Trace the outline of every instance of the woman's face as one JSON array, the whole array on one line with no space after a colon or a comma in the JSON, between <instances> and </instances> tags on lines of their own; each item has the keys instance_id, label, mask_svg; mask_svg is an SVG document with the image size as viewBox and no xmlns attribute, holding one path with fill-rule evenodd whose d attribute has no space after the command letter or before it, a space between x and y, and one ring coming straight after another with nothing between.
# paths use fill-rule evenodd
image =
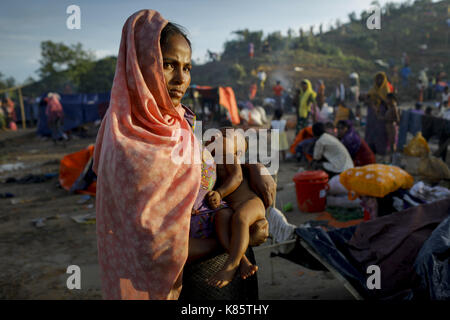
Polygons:
<instances>
[{"instance_id":1,"label":"woman's face","mask_svg":"<svg viewBox=\"0 0 450 320\"><path fill-rule=\"evenodd\" d=\"M191 79L190 72L192 67L191 62L191 49L188 43L183 36L177 34L170 36L166 45L161 48L163 59L163 71L166 83L166 85L169 95L174 106L178 106L186 91L189 86Z\"/></svg>"},{"instance_id":2,"label":"woman's face","mask_svg":"<svg viewBox=\"0 0 450 320\"><path fill-rule=\"evenodd\" d=\"M301 85L302 90L305 92L307 89L307 83L306 82L302 82Z\"/></svg>"},{"instance_id":3,"label":"woman's face","mask_svg":"<svg viewBox=\"0 0 450 320\"><path fill-rule=\"evenodd\" d=\"M348 128L342 125L338 125L337 128L337 132L338 138L340 138L344 137L348 130Z\"/></svg>"},{"instance_id":4,"label":"woman's face","mask_svg":"<svg viewBox=\"0 0 450 320\"><path fill-rule=\"evenodd\" d=\"M380 74L379 73L376 77L376 83L379 88L383 83L384 77Z\"/></svg>"}]
</instances>

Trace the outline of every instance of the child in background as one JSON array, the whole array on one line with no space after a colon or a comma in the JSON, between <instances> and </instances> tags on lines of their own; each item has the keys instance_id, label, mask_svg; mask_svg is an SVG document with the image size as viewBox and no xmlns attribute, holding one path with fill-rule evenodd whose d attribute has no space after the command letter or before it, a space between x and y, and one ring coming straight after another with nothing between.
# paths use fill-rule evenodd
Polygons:
<instances>
[{"instance_id":1,"label":"child in background","mask_svg":"<svg viewBox=\"0 0 450 320\"><path fill-rule=\"evenodd\" d=\"M275 129L279 130L279 148L282 158L284 162L286 158L286 152L289 148L286 132L286 120L282 120L283 112L281 109L276 109L275 112L273 120L271 122L271 129Z\"/></svg>"}]
</instances>

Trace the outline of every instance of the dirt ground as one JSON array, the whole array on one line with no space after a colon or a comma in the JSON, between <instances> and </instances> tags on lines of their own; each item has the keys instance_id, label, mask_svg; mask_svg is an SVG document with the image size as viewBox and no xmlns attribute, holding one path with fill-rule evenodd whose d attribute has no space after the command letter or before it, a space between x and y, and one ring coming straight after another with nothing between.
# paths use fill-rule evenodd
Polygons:
<instances>
[{"instance_id":1,"label":"dirt ground","mask_svg":"<svg viewBox=\"0 0 450 320\"><path fill-rule=\"evenodd\" d=\"M20 178L28 174L57 174L59 170L59 162L64 155L78 151L95 142L96 129L92 126L86 138L75 137L68 142L66 148L61 145L54 146L52 141L35 136L35 128L22 129L17 132L0 132L0 194L9 193L15 194L13 198L0 198L0 280L0 299L101 299L101 287L97 255L95 224L80 224L71 219L75 216L95 213L95 199L84 200L82 195L70 194L59 186L57 175L46 182L25 184L3 182L10 177ZM341 282L328 272L313 271L279 257L270 257L271 249L266 249L262 246L255 250L256 260L259 267L258 275L260 299L354 299ZM276 203L278 208L289 202L293 204L294 211L285 213L289 222L296 225L315 219L315 214L299 212L296 203L295 189L291 179L300 167L294 160L281 163L278 178L278 187ZM69 275L65 271L69 265L78 265L81 269L81 290L67 290L66 282ZM34 227L32 220L44 217L48 219L43 227ZM4 164L17 164L18 169L6 171ZM291 142L295 133L289 131L288 136Z\"/></svg>"}]
</instances>

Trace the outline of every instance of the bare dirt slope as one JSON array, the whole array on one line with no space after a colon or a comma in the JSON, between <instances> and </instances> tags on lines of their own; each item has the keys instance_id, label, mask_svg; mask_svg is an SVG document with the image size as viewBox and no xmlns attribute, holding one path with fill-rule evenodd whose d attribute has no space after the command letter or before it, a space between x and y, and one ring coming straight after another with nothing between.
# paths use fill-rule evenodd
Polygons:
<instances>
[{"instance_id":1,"label":"bare dirt slope","mask_svg":"<svg viewBox=\"0 0 450 320\"><path fill-rule=\"evenodd\" d=\"M96 141L94 131L89 138L78 139L69 141L66 147L54 146L52 142L36 137L33 128L16 132L0 132L0 166L7 164L20 164L20 168L12 171L0 170L0 194L9 193L15 194L13 198L0 198L0 277L0 299L101 299L101 287L97 257L95 224L79 224L73 221L71 217L95 212L95 202L93 198L83 203L83 195L72 195L59 187L58 177L54 177L45 182L28 184L10 183L2 183L9 177L20 178L28 174L37 174L58 173L60 159L65 155L79 150ZM270 258L270 249L265 250L260 247L255 252L258 265L259 293L261 299L353 299L344 286L329 273L313 271L278 257ZM287 214L288 221L296 225L314 219L314 214L299 213L295 203L295 192L292 183L292 178L299 166L293 162L282 163L278 179L279 185L284 187L277 193L277 204L293 203L295 209ZM81 269L81 290L69 290L66 286L66 281L69 275L65 271L69 265L78 265ZM44 217L49 218L43 227L38 228L32 224L32 220Z\"/></svg>"}]
</instances>

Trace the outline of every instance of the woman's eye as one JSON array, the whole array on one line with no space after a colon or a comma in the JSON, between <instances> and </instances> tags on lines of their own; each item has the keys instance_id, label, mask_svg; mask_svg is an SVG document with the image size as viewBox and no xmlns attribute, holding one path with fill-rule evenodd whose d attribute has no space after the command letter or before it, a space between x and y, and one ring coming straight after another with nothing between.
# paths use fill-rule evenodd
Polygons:
<instances>
[{"instance_id":1,"label":"woman's eye","mask_svg":"<svg viewBox=\"0 0 450 320\"><path fill-rule=\"evenodd\" d=\"M163 64L164 68L173 68L173 65L170 63L165 63Z\"/></svg>"}]
</instances>

